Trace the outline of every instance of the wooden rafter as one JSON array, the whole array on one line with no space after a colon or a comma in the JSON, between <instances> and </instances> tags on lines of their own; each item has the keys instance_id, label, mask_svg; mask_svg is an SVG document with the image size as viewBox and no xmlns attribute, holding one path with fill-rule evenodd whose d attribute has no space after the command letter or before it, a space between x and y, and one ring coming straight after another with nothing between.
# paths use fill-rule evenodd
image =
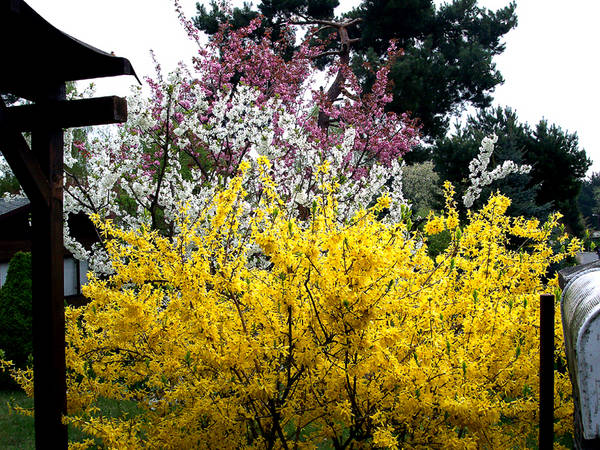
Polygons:
<instances>
[{"instance_id":1,"label":"wooden rafter","mask_svg":"<svg viewBox=\"0 0 600 450\"><path fill-rule=\"evenodd\" d=\"M1 98L0 101L0 149L27 196L33 201L41 201L48 206L50 199L50 186L41 169L36 157L31 151L27 143L21 133L13 127L7 113L7 108Z\"/></svg>"},{"instance_id":2,"label":"wooden rafter","mask_svg":"<svg viewBox=\"0 0 600 450\"><path fill-rule=\"evenodd\" d=\"M47 102L43 104L32 104L6 108L6 119L13 128L20 131L31 131L34 123L44 123L48 126L57 126L63 128L83 127L104 124L123 123L127 118L127 104L126 99L114 96L67 101Z\"/></svg>"}]
</instances>

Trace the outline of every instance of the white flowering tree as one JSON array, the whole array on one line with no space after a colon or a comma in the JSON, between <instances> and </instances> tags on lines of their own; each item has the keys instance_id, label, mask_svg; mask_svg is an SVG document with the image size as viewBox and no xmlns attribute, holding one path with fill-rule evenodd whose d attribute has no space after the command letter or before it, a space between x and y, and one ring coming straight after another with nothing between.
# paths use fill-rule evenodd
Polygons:
<instances>
[{"instance_id":1,"label":"white flowering tree","mask_svg":"<svg viewBox=\"0 0 600 450\"><path fill-rule=\"evenodd\" d=\"M251 163L245 180L246 202L258 201L263 193L256 160L262 155L270 160L270 173L286 206L284 213L299 220L309 219L315 198L324 194L321 185L327 181L338 187L340 218L349 219L362 208L366 208L377 195L387 191L390 201L388 220L398 220L405 209L401 186L401 156L418 141L418 129L408 117L386 112L384 107L392 98L387 92L387 65L376 72L376 82L370 92L363 92L348 67L342 64L330 76L339 96L332 100L313 85L315 69L312 61L323 49L305 43L290 61L281 60L268 38L258 44L247 38L258 25L256 20L248 28L216 36L207 49L201 49L192 69L183 66L165 78L158 72L157 80L148 80L152 94L147 98L137 86L129 98L129 121L115 131L81 142L66 138L66 147L76 151L66 152L65 214L84 213L115 221L124 228L148 227L173 238L178 232L177 219L183 205L191 219L198 217L209 201L237 172L241 162ZM90 261L93 270L103 272L110 270L101 247L86 248L66 229L65 245L76 257ZM317 180L317 167L329 166Z\"/></svg>"}]
</instances>

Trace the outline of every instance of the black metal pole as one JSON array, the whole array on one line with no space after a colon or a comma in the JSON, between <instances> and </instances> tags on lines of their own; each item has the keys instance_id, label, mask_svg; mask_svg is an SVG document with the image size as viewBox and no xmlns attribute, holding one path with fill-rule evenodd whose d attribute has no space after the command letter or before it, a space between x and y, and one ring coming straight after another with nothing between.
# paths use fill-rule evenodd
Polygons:
<instances>
[{"instance_id":1,"label":"black metal pole","mask_svg":"<svg viewBox=\"0 0 600 450\"><path fill-rule=\"evenodd\" d=\"M554 321L555 299L553 294L542 294L540 297L540 359L539 426L539 450L552 449L553 443L554 376Z\"/></svg>"},{"instance_id":2,"label":"black metal pole","mask_svg":"<svg viewBox=\"0 0 600 450\"><path fill-rule=\"evenodd\" d=\"M62 424L62 417L66 412L66 372L65 349L63 231L63 132L61 128L50 127L42 121L32 124L32 149L50 186L50 194L49 205L39 201L32 201L32 267L34 385L34 410L36 448L67 449L68 444L67 427ZM38 99L38 103L56 100L65 100L65 87L62 83L47 90L46 95Z\"/></svg>"}]
</instances>

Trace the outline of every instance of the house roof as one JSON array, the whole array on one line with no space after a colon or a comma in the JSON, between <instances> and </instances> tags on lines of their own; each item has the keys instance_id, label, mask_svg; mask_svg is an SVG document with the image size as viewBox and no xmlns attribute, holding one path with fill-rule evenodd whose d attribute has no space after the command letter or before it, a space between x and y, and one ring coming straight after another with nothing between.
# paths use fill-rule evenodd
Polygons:
<instances>
[{"instance_id":1,"label":"house roof","mask_svg":"<svg viewBox=\"0 0 600 450\"><path fill-rule=\"evenodd\" d=\"M22 0L0 0L0 37L1 59L3 68L0 72L0 93L10 93L33 101L50 86L67 81L123 75L133 75L137 77L131 64L126 58L118 57L95 48L72 37L54 27L38 14Z\"/></svg>"},{"instance_id":2,"label":"house roof","mask_svg":"<svg viewBox=\"0 0 600 450\"><path fill-rule=\"evenodd\" d=\"M4 216L15 212L20 209L24 207L29 207L30 203L29 199L25 197L17 197L12 199L6 200L8 199L0 199L0 220Z\"/></svg>"},{"instance_id":3,"label":"house roof","mask_svg":"<svg viewBox=\"0 0 600 450\"><path fill-rule=\"evenodd\" d=\"M29 223L29 214L31 206L29 199L22 197L7 199L0 199L0 262L4 262L10 260L16 251L31 251L31 227ZM69 227L75 238L87 248L99 239L92 223L85 214L80 213L75 215L69 214ZM71 253L65 248L65 255L70 257Z\"/></svg>"}]
</instances>

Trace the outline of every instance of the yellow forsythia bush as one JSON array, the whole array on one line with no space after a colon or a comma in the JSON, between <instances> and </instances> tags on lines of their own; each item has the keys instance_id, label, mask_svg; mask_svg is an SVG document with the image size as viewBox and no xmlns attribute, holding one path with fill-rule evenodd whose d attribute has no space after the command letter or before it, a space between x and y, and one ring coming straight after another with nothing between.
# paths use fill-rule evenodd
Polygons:
<instances>
[{"instance_id":1,"label":"yellow forsythia bush","mask_svg":"<svg viewBox=\"0 0 600 450\"><path fill-rule=\"evenodd\" d=\"M318 448L522 448L536 434L538 399L539 294L551 289L542 283L550 262L557 262L576 250L577 242L566 243L565 253L554 254L549 241L558 224L556 215L547 224L505 216L510 199L495 194L481 211L472 213L461 229L449 185L445 216L429 216L424 235L409 231L403 223L388 225L376 219L389 200L383 196L372 210L362 212L346 224L336 219L335 186L323 186L323 198L315 204L310 219L304 224L286 216L269 180L263 176L265 194L260 206L243 217L243 173L218 195L202 217L181 219L182 236L173 242L147 230L124 232L107 223L102 225L116 274L107 279L92 279L84 291L91 303L67 311L68 421L98 439L108 448ZM572 413L568 376L557 373L555 406L558 434L568 432ZM427 235L449 229L453 237L449 248L434 260L427 255ZM128 414L105 415L97 405L106 399L136 405ZM248 263L259 246L267 265ZM557 319L557 348L561 349L561 330Z\"/></svg>"}]
</instances>

